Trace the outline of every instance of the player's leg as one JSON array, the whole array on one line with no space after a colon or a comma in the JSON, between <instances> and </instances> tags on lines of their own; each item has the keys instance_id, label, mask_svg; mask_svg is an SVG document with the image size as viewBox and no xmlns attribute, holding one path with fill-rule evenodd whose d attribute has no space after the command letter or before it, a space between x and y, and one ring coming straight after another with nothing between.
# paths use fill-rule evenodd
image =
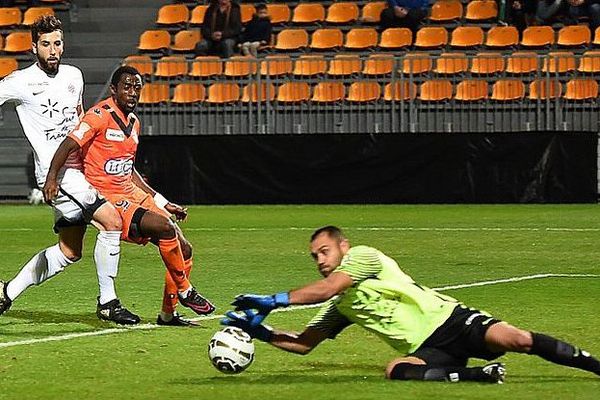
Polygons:
<instances>
[{"instance_id":1,"label":"player's leg","mask_svg":"<svg viewBox=\"0 0 600 400\"><path fill-rule=\"evenodd\" d=\"M489 348L493 351L507 351L531 354L541 357L551 362L592 372L600 376L600 361L593 357L589 353L561 340L539 333L526 331L515 327L507 323L503 322L492 326L487 330L485 338Z\"/></svg>"}]
</instances>

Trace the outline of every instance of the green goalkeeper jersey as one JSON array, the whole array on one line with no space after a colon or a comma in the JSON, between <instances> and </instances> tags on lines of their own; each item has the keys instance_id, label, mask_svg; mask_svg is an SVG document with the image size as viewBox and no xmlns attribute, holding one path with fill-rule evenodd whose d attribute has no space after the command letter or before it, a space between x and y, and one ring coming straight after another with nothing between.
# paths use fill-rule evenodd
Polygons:
<instances>
[{"instance_id":1,"label":"green goalkeeper jersey","mask_svg":"<svg viewBox=\"0 0 600 400\"><path fill-rule=\"evenodd\" d=\"M333 338L346 327L355 323L376 334L392 347L404 354L412 353L441 325L445 322L459 303L455 299L441 294L429 288L416 284L412 278L403 272L395 261L378 250L367 246L357 246L351 248L343 258L341 264L334 273L342 272L350 276L354 284L342 293L326 302L316 316L309 322L307 326L327 333L329 338Z\"/></svg>"}]
</instances>

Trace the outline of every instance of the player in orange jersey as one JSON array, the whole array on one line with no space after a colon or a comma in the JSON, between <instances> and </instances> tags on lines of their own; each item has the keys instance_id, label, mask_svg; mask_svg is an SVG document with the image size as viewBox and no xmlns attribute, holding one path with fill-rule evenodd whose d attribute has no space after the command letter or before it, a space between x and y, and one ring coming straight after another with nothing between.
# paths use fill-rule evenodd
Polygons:
<instances>
[{"instance_id":1,"label":"player in orange jersey","mask_svg":"<svg viewBox=\"0 0 600 400\"><path fill-rule=\"evenodd\" d=\"M100 102L89 110L78 125L61 144L53 158L43 191L46 200L54 198L58 192L57 174L70 153L81 149L84 161L84 170L86 178L102 195L116 207L123 220L123 231L122 240L140 244L151 242L157 245L167 270L162 310L157 319L157 324L179 326L193 324L178 315L175 311L177 301L202 316L214 312L214 306L193 288L188 279L192 264L192 248L178 227L169 219L172 214L178 221L187 218L187 210L170 202L144 182L134 166L140 130L140 121L133 112L138 103L143 83L140 75L135 68L125 66L117 69L112 75L110 88L112 96Z\"/></svg>"}]
</instances>

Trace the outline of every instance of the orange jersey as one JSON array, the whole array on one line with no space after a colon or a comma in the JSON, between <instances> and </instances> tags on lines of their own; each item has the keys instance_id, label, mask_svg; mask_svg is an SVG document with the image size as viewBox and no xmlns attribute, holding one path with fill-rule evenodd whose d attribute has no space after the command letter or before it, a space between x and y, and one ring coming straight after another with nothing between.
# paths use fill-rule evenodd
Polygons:
<instances>
[{"instance_id":1,"label":"orange jersey","mask_svg":"<svg viewBox=\"0 0 600 400\"><path fill-rule=\"evenodd\" d=\"M132 175L137 148L139 140L140 124L138 117L131 112L127 118L110 97L100 102L95 106L88 110L76 128L68 135L81 146L84 166L85 177L100 193L107 197L114 194L128 195L133 193L137 187L132 180Z\"/></svg>"}]
</instances>

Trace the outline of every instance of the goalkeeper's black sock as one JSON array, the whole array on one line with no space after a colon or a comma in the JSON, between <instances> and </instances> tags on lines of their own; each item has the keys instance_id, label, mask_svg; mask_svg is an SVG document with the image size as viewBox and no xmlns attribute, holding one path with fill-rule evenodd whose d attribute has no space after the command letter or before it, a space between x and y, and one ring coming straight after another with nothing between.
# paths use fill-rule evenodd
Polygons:
<instances>
[{"instance_id":1,"label":"goalkeeper's black sock","mask_svg":"<svg viewBox=\"0 0 600 400\"><path fill-rule=\"evenodd\" d=\"M462 381L473 381L497 383L498 379L483 371L483 367L473 367L449 366L444 367L438 366L410 364L411 363L398 363L392 370L390 374L390 379L399 380L445 381L455 382Z\"/></svg>"},{"instance_id":2,"label":"goalkeeper's black sock","mask_svg":"<svg viewBox=\"0 0 600 400\"><path fill-rule=\"evenodd\" d=\"M567 343L546 335L532 332L533 343L529 354L537 355L547 360L558 364L581 369L600 375L600 361L590 355L589 353Z\"/></svg>"}]
</instances>

